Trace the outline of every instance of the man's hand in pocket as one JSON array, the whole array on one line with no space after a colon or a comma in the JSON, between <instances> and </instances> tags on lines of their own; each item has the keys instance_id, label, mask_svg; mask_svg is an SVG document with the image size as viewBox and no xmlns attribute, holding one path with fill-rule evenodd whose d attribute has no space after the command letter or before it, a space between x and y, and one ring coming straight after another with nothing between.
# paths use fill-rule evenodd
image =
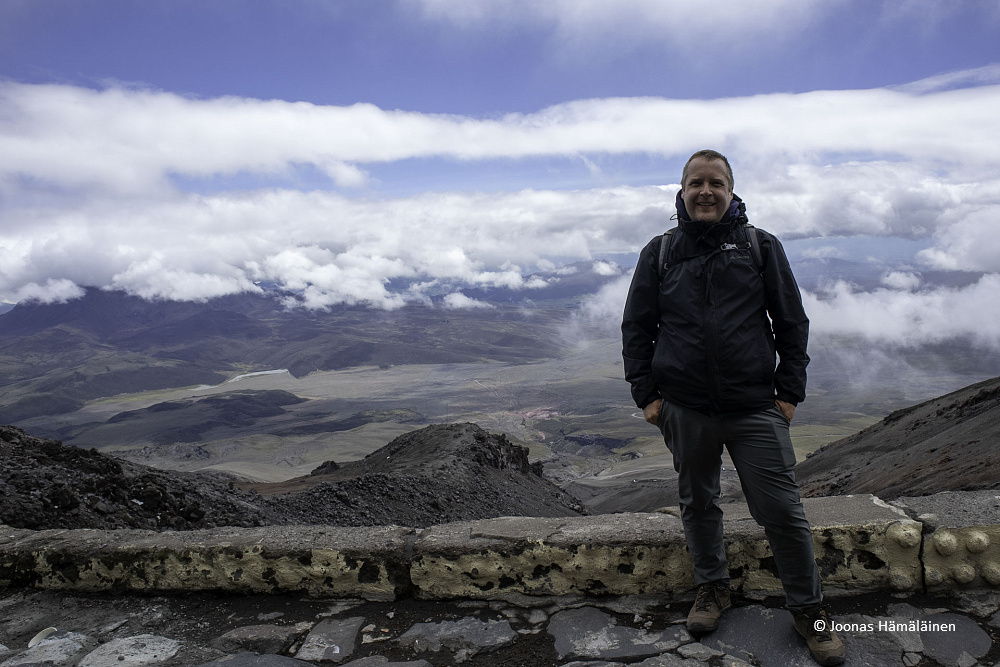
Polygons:
<instances>
[{"instance_id":1,"label":"man's hand in pocket","mask_svg":"<svg viewBox=\"0 0 1000 667\"><path fill-rule=\"evenodd\" d=\"M651 424L657 425L662 404L662 399L657 399L646 406L643 410L644 420Z\"/></svg>"}]
</instances>

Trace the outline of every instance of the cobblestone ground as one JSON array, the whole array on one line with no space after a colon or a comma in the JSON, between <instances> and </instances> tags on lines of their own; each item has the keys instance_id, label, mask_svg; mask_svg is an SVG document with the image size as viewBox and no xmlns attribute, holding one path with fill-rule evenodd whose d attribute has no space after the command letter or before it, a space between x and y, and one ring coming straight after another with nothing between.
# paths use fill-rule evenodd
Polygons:
<instances>
[{"instance_id":1,"label":"cobblestone ground","mask_svg":"<svg viewBox=\"0 0 1000 667\"><path fill-rule=\"evenodd\" d=\"M513 598L502 602L401 600L393 602L368 602L361 600L320 600L291 596L236 596L192 595L176 597L86 596L20 589L0 591L0 667L132 667L161 665L231 667L305 667L317 663L365 667L421 667L462 664L471 667L616 667L624 664L645 667L736 667L746 665L784 667L813 664L778 600L738 600L716 632L696 639L682 626L688 603L645 597L587 598ZM830 606L848 650L847 665L949 667L995 666L1000 663L1000 593L972 592L944 598L920 595L906 597L868 596L831 600Z\"/></svg>"}]
</instances>

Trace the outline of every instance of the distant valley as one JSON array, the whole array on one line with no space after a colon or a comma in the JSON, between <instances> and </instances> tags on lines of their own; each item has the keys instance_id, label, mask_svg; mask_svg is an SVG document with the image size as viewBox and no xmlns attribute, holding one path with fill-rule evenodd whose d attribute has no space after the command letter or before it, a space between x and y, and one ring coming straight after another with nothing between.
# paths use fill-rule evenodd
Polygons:
<instances>
[{"instance_id":1,"label":"distant valley","mask_svg":"<svg viewBox=\"0 0 1000 667\"><path fill-rule=\"evenodd\" d=\"M525 446L549 478L597 511L652 509L673 502L673 469L659 434L642 420L623 381L616 322L593 322L582 315L581 304L622 276L595 273L583 265L540 290L466 290L486 307L451 311L438 303L410 305L392 312L347 305L320 312L286 307L293 294L264 291L196 303L150 302L120 293L89 290L85 297L63 304L24 303L0 316L0 423L17 425L34 434L164 469L219 472L258 482L279 482L306 475L325 462L358 462L399 435L433 424L471 422ZM1000 355L963 340L911 349L880 348L866 341L813 336L808 399L796 413L793 438L800 461L819 448L875 424L885 415L1000 374ZM811 260L796 268L805 286L847 274L860 281L878 279L873 270L862 265ZM973 277L955 272L939 279L959 284ZM726 489L739 493L730 470Z\"/></svg>"}]
</instances>

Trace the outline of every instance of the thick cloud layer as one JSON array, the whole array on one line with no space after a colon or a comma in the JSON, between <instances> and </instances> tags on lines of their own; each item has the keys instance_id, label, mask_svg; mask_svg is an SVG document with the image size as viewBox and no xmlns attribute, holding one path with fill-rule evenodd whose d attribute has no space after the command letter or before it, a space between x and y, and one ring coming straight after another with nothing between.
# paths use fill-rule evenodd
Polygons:
<instances>
[{"instance_id":1,"label":"thick cloud layer","mask_svg":"<svg viewBox=\"0 0 1000 667\"><path fill-rule=\"evenodd\" d=\"M526 114L479 118L385 110L364 104L342 107L238 98L194 99L151 90L0 83L0 299L49 301L76 298L82 286L116 287L148 298L199 299L255 289L262 280L299 291L307 308L358 302L389 309L439 293L451 309L485 306L458 293L460 286L502 286L531 292L530 272L615 253L634 253L653 235L670 226L677 174L663 174L663 186L621 185L562 190L543 181L534 190L426 192L406 197L381 196L374 170L392 164L399 179L431 169L441 160L461 163L467 171L542 160L581 161L593 165L612 155L621 160L650 155L675 162L708 145L732 155L738 193L746 200L752 221L785 239L856 236L929 239L914 268L987 272L977 284L957 291L923 286L905 272L887 275L883 288L865 294L845 285L807 299L815 330L911 342L981 332L996 308L988 296L1000 271L1000 242L994 228L1000 213L1000 92L995 67L893 89L824 91L702 101L652 98L581 100ZM620 316L625 280L596 295L583 314L612 321ZM307 167L327 176L327 189L307 191L261 184ZM615 267L597 261L593 269L611 276ZM258 185L224 188L225 179ZM994 336L978 333L982 341L998 345Z\"/></svg>"},{"instance_id":2,"label":"thick cloud layer","mask_svg":"<svg viewBox=\"0 0 1000 667\"><path fill-rule=\"evenodd\" d=\"M35 211L31 225L17 226L0 240L0 288L6 298L65 299L65 283L118 288L149 298L197 300L255 288L253 282L268 281L302 292L307 307L322 307L338 303L364 303L391 308L452 283L531 290L530 271L552 268L551 256L564 260L588 260L597 252L627 252L645 240L649 230L668 226L666 202L674 196L659 187L569 192L525 192L492 194L426 194L405 199L370 201L327 192L270 191L212 196L181 195L113 207L105 199L70 210ZM386 285L395 278L415 283L408 293L392 293ZM51 297L43 296L47 285L52 285Z\"/></svg>"},{"instance_id":3,"label":"thick cloud layer","mask_svg":"<svg viewBox=\"0 0 1000 667\"><path fill-rule=\"evenodd\" d=\"M1000 84L919 94L887 89L779 94L703 101L642 98L584 100L557 105L533 114L511 114L495 120L383 110L369 104L335 107L279 101L227 98L195 100L164 92L115 88L98 91L70 86L0 83L0 176L8 189L27 179L69 187L95 188L122 194L167 190L172 175L204 177L242 173L279 173L301 164L314 165L343 187L362 184L366 164L443 156L460 160L521 159L534 157L650 153L675 157L711 144L738 156L747 164L792 169L784 175L795 188L795 168L839 163L843 155L890 158L906 167L914 164L926 175L995 169L1000 141L996 110L1000 97ZM924 171L933 163L940 171Z\"/></svg>"}]
</instances>

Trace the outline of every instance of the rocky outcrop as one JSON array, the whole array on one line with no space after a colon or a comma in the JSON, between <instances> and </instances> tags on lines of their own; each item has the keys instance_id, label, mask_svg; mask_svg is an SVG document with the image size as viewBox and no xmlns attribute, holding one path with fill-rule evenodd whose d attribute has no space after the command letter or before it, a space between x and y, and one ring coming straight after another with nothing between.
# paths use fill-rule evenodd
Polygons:
<instances>
[{"instance_id":1,"label":"rocky outcrop","mask_svg":"<svg viewBox=\"0 0 1000 667\"><path fill-rule=\"evenodd\" d=\"M182 473L158 470L105 455L96 451L66 446L55 440L36 438L15 427L0 426L0 522L20 528L40 529L51 528L139 528L159 530L190 530L223 526L258 526L280 522L280 518L253 494L234 487L232 480L223 475Z\"/></svg>"},{"instance_id":2,"label":"rocky outcrop","mask_svg":"<svg viewBox=\"0 0 1000 667\"><path fill-rule=\"evenodd\" d=\"M529 516L544 517L575 516L583 511L578 501L541 476L540 467L529 463L527 449L510 442L505 435L488 433L475 424L436 424L404 434L359 461L344 463L321 474L312 474L280 483L243 485L266 497L266 502L290 522L350 526L391 524L422 527L448 522L504 516Z\"/></svg>"},{"instance_id":3,"label":"rocky outcrop","mask_svg":"<svg viewBox=\"0 0 1000 667\"><path fill-rule=\"evenodd\" d=\"M1000 488L1000 378L994 378L920 404L891 413L880 422L849 437L826 445L795 467L802 495L821 496L860 493L870 493L886 499L944 492Z\"/></svg>"},{"instance_id":4,"label":"rocky outcrop","mask_svg":"<svg viewBox=\"0 0 1000 667\"><path fill-rule=\"evenodd\" d=\"M540 475L540 470L529 464L526 448L510 443L504 435L490 434L473 424L434 425L401 436L360 461L324 466L314 474L279 484L243 484L222 473L185 473L155 469L89 450L64 445L56 440L36 438L15 427L0 427L0 522L24 529L64 528L190 530L227 526L241 527L297 524L347 526L403 525L413 527L502 516L574 516L582 510L577 501Z\"/></svg>"}]
</instances>

